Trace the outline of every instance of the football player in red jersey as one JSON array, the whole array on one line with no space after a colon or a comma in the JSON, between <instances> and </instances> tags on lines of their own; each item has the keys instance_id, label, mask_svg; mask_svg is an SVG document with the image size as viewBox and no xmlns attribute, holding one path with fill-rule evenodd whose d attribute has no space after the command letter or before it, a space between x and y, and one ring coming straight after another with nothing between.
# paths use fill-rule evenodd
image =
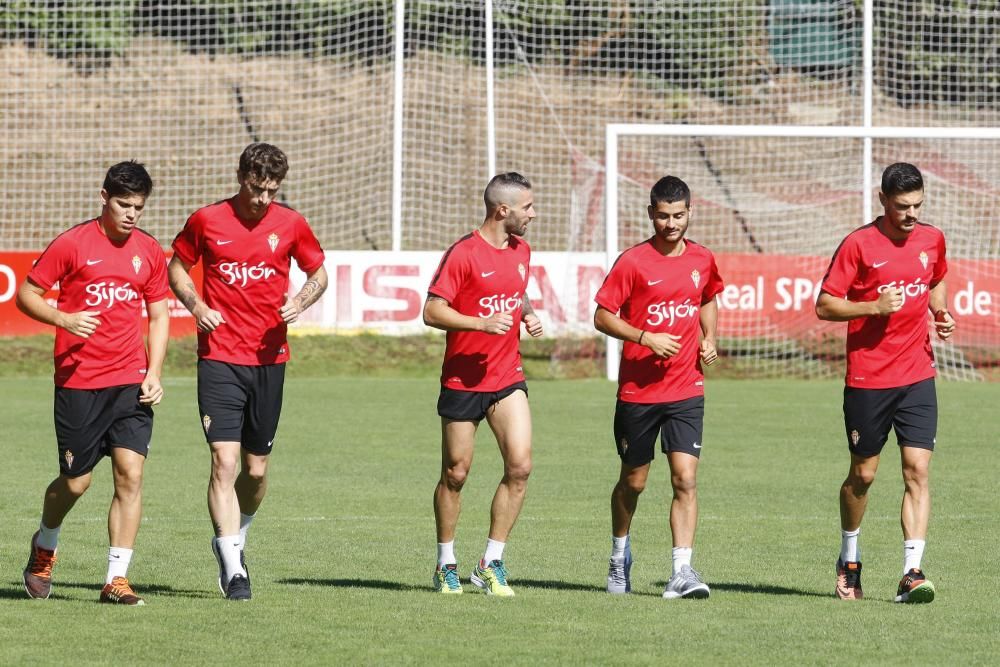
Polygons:
<instances>
[{"instance_id":1,"label":"football player in red jersey","mask_svg":"<svg viewBox=\"0 0 1000 667\"><path fill-rule=\"evenodd\" d=\"M302 214L274 200L289 167L285 154L275 146L254 142L241 153L237 174L239 190L233 197L202 208L192 214L173 242L174 255L168 267L171 288L195 319L198 329L198 400L202 426L211 451L212 467L208 492L208 506L215 534L211 543L219 568L219 588L229 600L250 600L251 590L244 554L247 530L266 493L268 463L278 426L282 401L285 365L289 357L286 327L321 296L328 284L322 248ZM294 297L288 297L289 275L292 258L306 275L306 282ZM195 288L189 271L200 260L205 272L201 296Z\"/></svg>"},{"instance_id":2,"label":"football player in red jersey","mask_svg":"<svg viewBox=\"0 0 1000 667\"><path fill-rule=\"evenodd\" d=\"M662 597L668 598L705 598L710 589L691 566L697 517L696 473L702 446L704 386L701 364L716 362L717 306L714 298L724 288L713 254L705 247L686 238L691 209L691 193L684 180L666 175L652 187L647 212L654 228L652 237L620 254L596 296L595 327L604 334L623 340L613 437L621 460L620 477L611 495L612 521L612 548L607 585L608 593L630 593L632 554L629 529L654 456L657 435L670 467L673 492L670 517L673 544L672 573Z\"/></svg>"},{"instance_id":3,"label":"football player in red jersey","mask_svg":"<svg viewBox=\"0 0 1000 667\"><path fill-rule=\"evenodd\" d=\"M442 423L442 470L434 495L439 560L432 579L436 590L443 593L462 593L453 543L460 507L460 494L472 463L475 432L484 417L496 437L504 463L504 473L492 502L490 531L484 555L474 568L471 581L490 595L512 596L502 552L521 509L531 468L531 418L518 344L521 321L531 336L542 336L542 326L525 293L529 277L530 249L523 237L535 214L531 185L522 175L512 172L495 176L485 189L486 216L480 228L455 242L444 255L431 282L423 314L426 325L447 331L438 410Z\"/></svg>"},{"instance_id":4,"label":"football player in red jersey","mask_svg":"<svg viewBox=\"0 0 1000 667\"><path fill-rule=\"evenodd\" d=\"M51 242L18 290L17 307L31 318L56 327L55 354L55 423L61 471L46 489L40 526L32 539L29 561L23 573L25 589L31 598L48 598L51 588L51 572L56 561L58 536L63 519L90 485L94 468L102 457L110 455L113 471L114 495L108 517L110 547L106 582L99 599L103 602L140 606L144 601L133 591L126 577L140 523L143 469L152 433L153 407L164 396L160 380L169 331L166 259L158 241L137 227L154 184L142 164L132 161L117 164L108 169L101 191L103 206L99 217L74 226ZM49 306L43 294L59 283L57 307ZM143 302L148 310L148 344L143 342L141 327Z\"/></svg>"},{"instance_id":5,"label":"football player in red jersey","mask_svg":"<svg viewBox=\"0 0 1000 667\"><path fill-rule=\"evenodd\" d=\"M937 403L934 379L936 371L929 333L929 312L938 338L945 340L952 335L956 324L947 308L945 237L939 229L918 220L924 200L924 184L920 171L909 163L895 163L883 172L879 197L885 211L876 220L855 230L839 244L822 283L815 310L821 320L847 321L847 364L843 406L850 465L840 491L842 547L837 563L836 596L842 599L861 599L861 562L858 539L870 489L890 430L894 429L900 450L904 488L901 513L904 555L903 575L895 602L931 602L936 592L932 583L923 575L921 564L930 512L929 467L937 431Z\"/></svg>"}]
</instances>

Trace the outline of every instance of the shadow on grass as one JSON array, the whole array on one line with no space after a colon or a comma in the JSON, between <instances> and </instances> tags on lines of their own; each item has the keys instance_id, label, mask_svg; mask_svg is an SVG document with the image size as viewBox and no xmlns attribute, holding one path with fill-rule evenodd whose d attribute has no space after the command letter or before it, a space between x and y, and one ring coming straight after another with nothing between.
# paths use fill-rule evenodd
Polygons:
<instances>
[{"instance_id":1,"label":"shadow on grass","mask_svg":"<svg viewBox=\"0 0 1000 667\"><path fill-rule=\"evenodd\" d=\"M519 587L576 591L599 592L603 593L606 592L606 587L589 584L583 584L561 581L524 579L518 578L510 582L515 589Z\"/></svg>"},{"instance_id":2,"label":"shadow on grass","mask_svg":"<svg viewBox=\"0 0 1000 667\"><path fill-rule=\"evenodd\" d=\"M366 588L401 591L431 591L431 586L408 584L392 581L364 579L325 579L288 578L276 580L279 584L325 586L341 588ZM605 588L592 585L548 580L518 579L510 583L516 588L529 588L582 591L593 592L604 592Z\"/></svg>"},{"instance_id":3,"label":"shadow on grass","mask_svg":"<svg viewBox=\"0 0 1000 667\"><path fill-rule=\"evenodd\" d=\"M710 582L709 584L712 591L721 591L769 595L798 596L832 598L832 593L820 593L813 590L808 590L761 584L718 582ZM665 586L665 581L659 584Z\"/></svg>"},{"instance_id":4,"label":"shadow on grass","mask_svg":"<svg viewBox=\"0 0 1000 667\"><path fill-rule=\"evenodd\" d=\"M425 591L430 590L430 586L424 586L408 584L392 581L365 579L334 579L286 578L275 580L278 584L324 586L339 588L368 588L385 590L408 591Z\"/></svg>"},{"instance_id":5,"label":"shadow on grass","mask_svg":"<svg viewBox=\"0 0 1000 667\"><path fill-rule=\"evenodd\" d=\"M29 600L22 583L20 582L9 582L10 588L4 588L0 589L0 600Z\"/></svg>"},{"instance_id":6,"label":"shadow on grass","mask_svg":"<svg viewBox=\"0 0 1000 667\"><path fill-rule=\"evenodd\" d=\"M154 584L136 584L137 592L140 596L155 595L170 597L208 598L219 596L208 589L200 590L179 589L169 586ZM99 598L102 587L99 583L89 582L85 583L57 581L53 583L53 592L48 599L61 600L77 600L60 594L58 589L75 589L90 590L94 592L95 601ZM6 589L0 589L0 599L19 599L30 600L24 590L22 581L8 582L14 588Z\"/></svg>"}]
</instances>

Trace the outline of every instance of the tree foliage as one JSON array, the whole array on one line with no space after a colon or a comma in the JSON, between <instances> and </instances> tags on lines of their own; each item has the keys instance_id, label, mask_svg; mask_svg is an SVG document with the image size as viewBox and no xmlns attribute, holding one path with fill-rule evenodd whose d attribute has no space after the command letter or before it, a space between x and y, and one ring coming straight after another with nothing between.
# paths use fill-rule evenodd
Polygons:
<instances>
[{"instance_id":1,"label":"tree foliage","mask_svg":"<svg viewBox=\"0 0 1000 667\"><path fill-rule=\"evenodd\" d=\"M743 91L738 84L756 76L745 69L761 59L759 53L748 53L751 44L767 44L766 16L790 4L824 6L845 16L836 29L860 33L861 11L843 13L844 5L860 8L861 0L721 0L711 3L695 0L494 0L495 59L499 67L553 62L572 72L635 72L723 97L736 97ZM391 57L393 50L394 0L6 0L0 13L0 41L18 41L60 57L99 63L124 53L135 34L150 34L175 40L191 52L246 55L295 53L313 57L334 57L368 65ZM997 29L1000 0L896 0L876 3L877 81L885 92L902 103L937 102L980 104L995 98L999 88ZM426 49L481 63L485 57L483 0L407 0L405 55Z\"/></svg>"}]
</instances>

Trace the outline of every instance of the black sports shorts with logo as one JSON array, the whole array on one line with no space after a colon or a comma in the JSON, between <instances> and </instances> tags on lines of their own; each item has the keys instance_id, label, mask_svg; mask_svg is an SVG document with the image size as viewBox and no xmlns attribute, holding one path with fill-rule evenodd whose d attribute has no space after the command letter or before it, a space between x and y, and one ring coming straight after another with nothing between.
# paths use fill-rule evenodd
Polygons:
<instances>
[{"instance_id":1,"label":"black sports shorts with logo","mask_svg":"<svg viewBox=\"0 0 1000 667\"><path fill-rule=\"evenodd\" d=\"M490 408L503 399L521 389L527 396L528 391L526 383L522 381L494 392L463 391L442 387L439 396L437 407L438 415L444 418L459 421L481 421L487 414Z\"/></svg>"},{"instance_id":2,"label":"black sports shorts with logo","mask_svg":"<svg viewBox=\"0 0 1000 667\"><path fill-rule=\"evenodd\" d=\"M263 456L271 453L281 412L285 371L285 363L256 366L240 365L206 359L198 359L198 405L207 442L240 442L243 449L250 453Z\"/></svg>"},{"instance_id":3,"label":"black sports shorts with logo","mask_svg":"<svg viewBox=\"0 0 1000 667\"><path fill-rule=\"evenodd\" d=\"M141 387L138 383L98 389L79 389L55 387L54 402L54 419L61 474L67 477L79 477L90 472L103 457L110 454L112 448L126 448L147 457L152 433L153 412L151 407L139 403Z\"/></svg>"},{"instance_id":4,"label":"black sports shorts with logo","mask_svg":"<svg viewBox=\"0 0 1000 667\"><path fill-rule=\"evenodd\" d=\"M614 437L618 453L623 463L633 466L642 466L653 461L656 438L660 436L662 453L681 452L700 457L702 442L704 407L704 395L678 401L653 404L642 404L617 401L614 422Z\"/></svg>"},{"instance_id":5,"label":"black sports shorts with logo","mask_svg":"<svg viewBox=\"0 0 1000 667\"><path fill-rule=\"evenodd\" d=\"M932 378L917 383L897 388L879 389L865 389L845 387L843 408L846 434L850 451L858 456L867 457L878 455L887 441L890 428L895 430L898 445L934 450L938 415L935 382Z\"/></svg>"}]
</instances>

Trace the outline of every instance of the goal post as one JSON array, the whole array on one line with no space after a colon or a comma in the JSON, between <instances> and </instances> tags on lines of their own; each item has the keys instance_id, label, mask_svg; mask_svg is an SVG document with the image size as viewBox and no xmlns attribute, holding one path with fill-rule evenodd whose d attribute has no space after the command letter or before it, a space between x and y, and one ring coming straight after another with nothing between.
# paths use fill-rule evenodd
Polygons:
<instances>
[{"instance_id":1,"label":"goal post","mask_svg":"<svg viewBox=\"0 0 1000 667\"><path fill-rule=\"evenodd\" d=\"M621 251L649 235L644 198L655 179L670 172L690 183L694 199L690 238L704 239L700 208L717 209L706 244L717 254L725 281L737 273L757 276L735 291L720 295L720 338L727 338L746 360L786 358L789 373L832 376L831 365L813 361L839 355L830 339L843 335L834 326L816 321L811 305L821 277L837 244L849 231L872 220L879 170L894 161L911 161L923 170L929 194L924 219L944 229L949 242L950 273L960 276L949 296L957 311L969 311L971 330L964 343L937 345L944 377L980 378L963 345L973 354L995 364L1000 343L996 328L997 241L976 235L977 224L985 225L1000 196L990 176L1000 153L1000 128L964 127L889 127L773 125L609 124L605 128L605 265L609 270ZM607 336L606 371L608 379L617 379L621 342ZM719 233L727 214L743 226L745 249ZM630 150L623 170L622 141L637 142L641 145ZM748 325L744 331L724 326L733 315ZM626 186L633 192L626 204L619 195ZM641 220L643 224L627 225L622 216ZM772 286L772 304L760 293ZM879 142L875 157L869 160L873 142ZM705 144L714 140L718 158ZM990 306L975 310L975 299ZM824 156L832 160L829 167L822 166ZM836 215L827 216L834 200ZM770 372L784 372L775 364ZM802 224L817 226L802 231Z\"/></svg>"}]
</instances>

